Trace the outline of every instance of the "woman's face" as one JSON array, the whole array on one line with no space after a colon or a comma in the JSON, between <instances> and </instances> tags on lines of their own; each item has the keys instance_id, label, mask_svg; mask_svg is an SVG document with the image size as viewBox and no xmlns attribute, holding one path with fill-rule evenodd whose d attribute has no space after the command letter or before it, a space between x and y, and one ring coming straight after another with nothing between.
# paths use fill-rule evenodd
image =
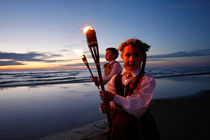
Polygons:
<instances>
[{"instance_id":1,"label":"woman's face","mask_svg":"<svg viewBox=\"0 0 210 140\"><path fill-rule=\"evenodd\" d=\"M140 67L143 60L144 59L143 54L141 50L141 49L134 47L133 47L130 45L126 46L123 49L121 56L124 63L124 66L126 70L130 72L130 71L134 71L136 70Z\"/></svg>"}]
</instances>

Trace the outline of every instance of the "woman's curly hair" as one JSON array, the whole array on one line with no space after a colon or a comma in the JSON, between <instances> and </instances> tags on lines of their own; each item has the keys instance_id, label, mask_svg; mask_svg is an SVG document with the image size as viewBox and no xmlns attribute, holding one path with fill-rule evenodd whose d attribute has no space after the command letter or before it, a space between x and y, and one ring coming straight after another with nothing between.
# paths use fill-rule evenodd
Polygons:
<instances>
[{"instance_id":1,"label":"woman's curly hair","mask_svg":"<svg viewBox=\"0 0 210 140\"><path fill-rule=\"evenodd\" d=\"M137 39L130 39L122 43L121 44L118 49L118 50L122 52L125 46L132 45L134 47L140 48L141 49L143 53L145 53L149 50L150 46L147 44Z\"/></svg>"}]
</instances>

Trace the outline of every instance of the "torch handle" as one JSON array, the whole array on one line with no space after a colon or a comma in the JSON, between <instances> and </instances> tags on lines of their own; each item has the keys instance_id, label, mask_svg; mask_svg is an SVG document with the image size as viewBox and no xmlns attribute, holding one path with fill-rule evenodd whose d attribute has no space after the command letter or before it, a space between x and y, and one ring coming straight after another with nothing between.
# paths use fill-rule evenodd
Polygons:
<instances>
[{"instance_id":1,"label":"torch handle","mask_svg":"<svg viewBox=\"0 0 210 140\"><path fill-rule=\"evenodd\" d=\"M92 77L94 76L88 64L89 63L85 63Z\"/></svg>"},{"instance_id":2,"label":"torch handle","mask_svg":"<svg viewBox=\"0 0 210 140\"><path fill-rule=\"evenodd\" d=\"M96 63L96 67L98 72L99 80L101 88L102 91L106 91L105 90L102 77L101 70L99 62L97 65Z\"/></svg>"},{"instance_id":3,"label":"torch handle","mask_svg":"<svg viewBox=\"0 0 210 140\"><path fill-rule=\"evenodd\" d=\"M85 63L92 77L94 76L88 64L89 63ZM97 85L98 89L100 89L99 86L98 87Z\"/></svg>"},{"instance_id":4,"label":"torch handle","mask_svg":"<svg viewBox=\"0 0 210 140\"><path fill-rule=\"evenodd\" d=\"M98 45L97 41L96 34L95 30L94 30L90 28L89 28L87 32L86 33L86 37L88 45L89 48L92 56L95 62L98 74L99 80L101 86L101 90L104 91L105 91L105 90L102 77L100 65L99 56ZM111 116L110 112L107 112L106 114L109 124L110 130L112 126L111 123ZM109 108L109 104L107 102L106 106Z\"/></svg>"},{"instance_id":5,"label":"torch handle","mask_svg":"<svg viewBox=\"0 0 210 140\"><path fill-rule=\"evenodd\" d=\"M105 91L105 90L104 86L101 72L100 63L96 63L97 71L98 71L99 81L101 86L101 90L104 91ZM106 113L106 117L108 121L109 128L111 131L112 127L112 121L110 112L109 111ZM105 105L107 108L108 110L109 108L109 103L105 103Z\"/></svg>"},{"instance_id":6,"label":"torch handle","mask_svg":"<svg viewBox=\"0 0 210 140\"><path fill-rule=\"evenodd\" d=\"M89 45L89 49L91 53L91 54L96 66L98 74L100 86L101 86L101 90L104 91L105 91L105 90L104 86L101 72L100 63L99 56L98 45L97 45L93 47L90 47Z\"/></svg>"}]
</instances>

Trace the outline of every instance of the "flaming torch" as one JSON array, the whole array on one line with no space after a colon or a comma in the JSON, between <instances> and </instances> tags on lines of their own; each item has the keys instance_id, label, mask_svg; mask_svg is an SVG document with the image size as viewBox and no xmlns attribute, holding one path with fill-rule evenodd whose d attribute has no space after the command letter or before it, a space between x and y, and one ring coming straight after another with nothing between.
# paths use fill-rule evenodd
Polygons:
<instances>
[{"instance_id":1,"label":"flaming torch","mask_svg":"<svg viewBox=\"0 0 210 140\"><path fill-rule=\"evenodd\" d=\"M85 57L84 53L82 49L75 49L74 52L78 54L82 59L84 63L88 69L92 77L94 76L89 66L86 56ZM97 85L98 89L101 89L98 87Z\"/></svg>"},{"instance_id":2,"label":"flaming torch","mask_svg":"<svg viewBox=\"0 0 210 140\"><path fill-rule=\"evenodd\" d=\"M85 30L83 30L86 35L86 37L89 49L91 53L93 59L94 59L98 74L100 84L101 88L102 91L106 91L105 90L102 77L100 65L99 54L98 45L97 41L96 34L95 30L90 26L88 26L83 29ZM107 112L106 114L109 126L110 130L112 125L111 122L111 116L110 112ZM106 103L105 105L108 110L109 108L109 103Z\"/></svg>"},{"instance_id":3,"label":"flaming torch","mask_svg":"<svg viewBox=\"0 0 210 140\"><path fill-rule=\"evenodd\" d=\"M100 65L99 54L98 45L97 41L96 34L95 30L90 26L88 26L83 29L85 30L83 30L86 35L86 37L89 49L91 53L93 59L96 65L97 70L100 84L101 88L102 91L106 91L105 90L102 77Z\"/></svg>"},{"instance_id":4,"label":"flaming torch","mask_svg":"<svg viewBox=\"0 0 210 140\"><path fill-rule=\"evenodd\" d=\"M89 66L86 56L84 54L81 56L83 61L87 67L92 77L93 77L93 74Z\"/></svg>"}]
</instances>

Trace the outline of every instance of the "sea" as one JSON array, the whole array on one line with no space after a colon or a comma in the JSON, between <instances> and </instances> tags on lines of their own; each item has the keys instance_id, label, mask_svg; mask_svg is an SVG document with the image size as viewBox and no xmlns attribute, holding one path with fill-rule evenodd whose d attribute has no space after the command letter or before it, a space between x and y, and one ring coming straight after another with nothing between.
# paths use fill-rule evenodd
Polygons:
<instances>
[{"instance_id":1,"label":"sea","mask_svg":"<svg viewBox=\"0 0 210 140\"><path fill-rule=\"evenodd\" d=\"M27 70L7 71L0 71L0 88L9 87L27 86L44 85L53 84L74 83L79 83L90 82L92 81L91 76L88 70L86 69L73 69L69 70ZM155 67L157 68L147 68L146 73L148 73L152 74L154 78L175 77L182 76L195 75L199 75L206 74L210 73L210 67L163 67L159 68ZM96 69L92 69L93 74L97 76L97 72Z\"/></svg>"},{"instance_id":2,"label":"sea","mask_svg":"<svg viewBox=\"0 0 210 140\"><path fill-rule=\"evenodd\" d=\"M101 100L99 94L99 89L95 86L87 69L73 69L69 70L31 70L9 71L0 71L0 140L34 140L59 133L86 125L86 124L93 123L100 120L105 120L105 115L99 111L99 107ZM155 93L154 94L153 99L186 97L199 92L202 90L210 90L210 67L171 67L165 68L147 68L146 72L152 74L155 79L156 83ZM93 69L93 74L97 76L97 71Z\"/></svg>"}]
</instances>

